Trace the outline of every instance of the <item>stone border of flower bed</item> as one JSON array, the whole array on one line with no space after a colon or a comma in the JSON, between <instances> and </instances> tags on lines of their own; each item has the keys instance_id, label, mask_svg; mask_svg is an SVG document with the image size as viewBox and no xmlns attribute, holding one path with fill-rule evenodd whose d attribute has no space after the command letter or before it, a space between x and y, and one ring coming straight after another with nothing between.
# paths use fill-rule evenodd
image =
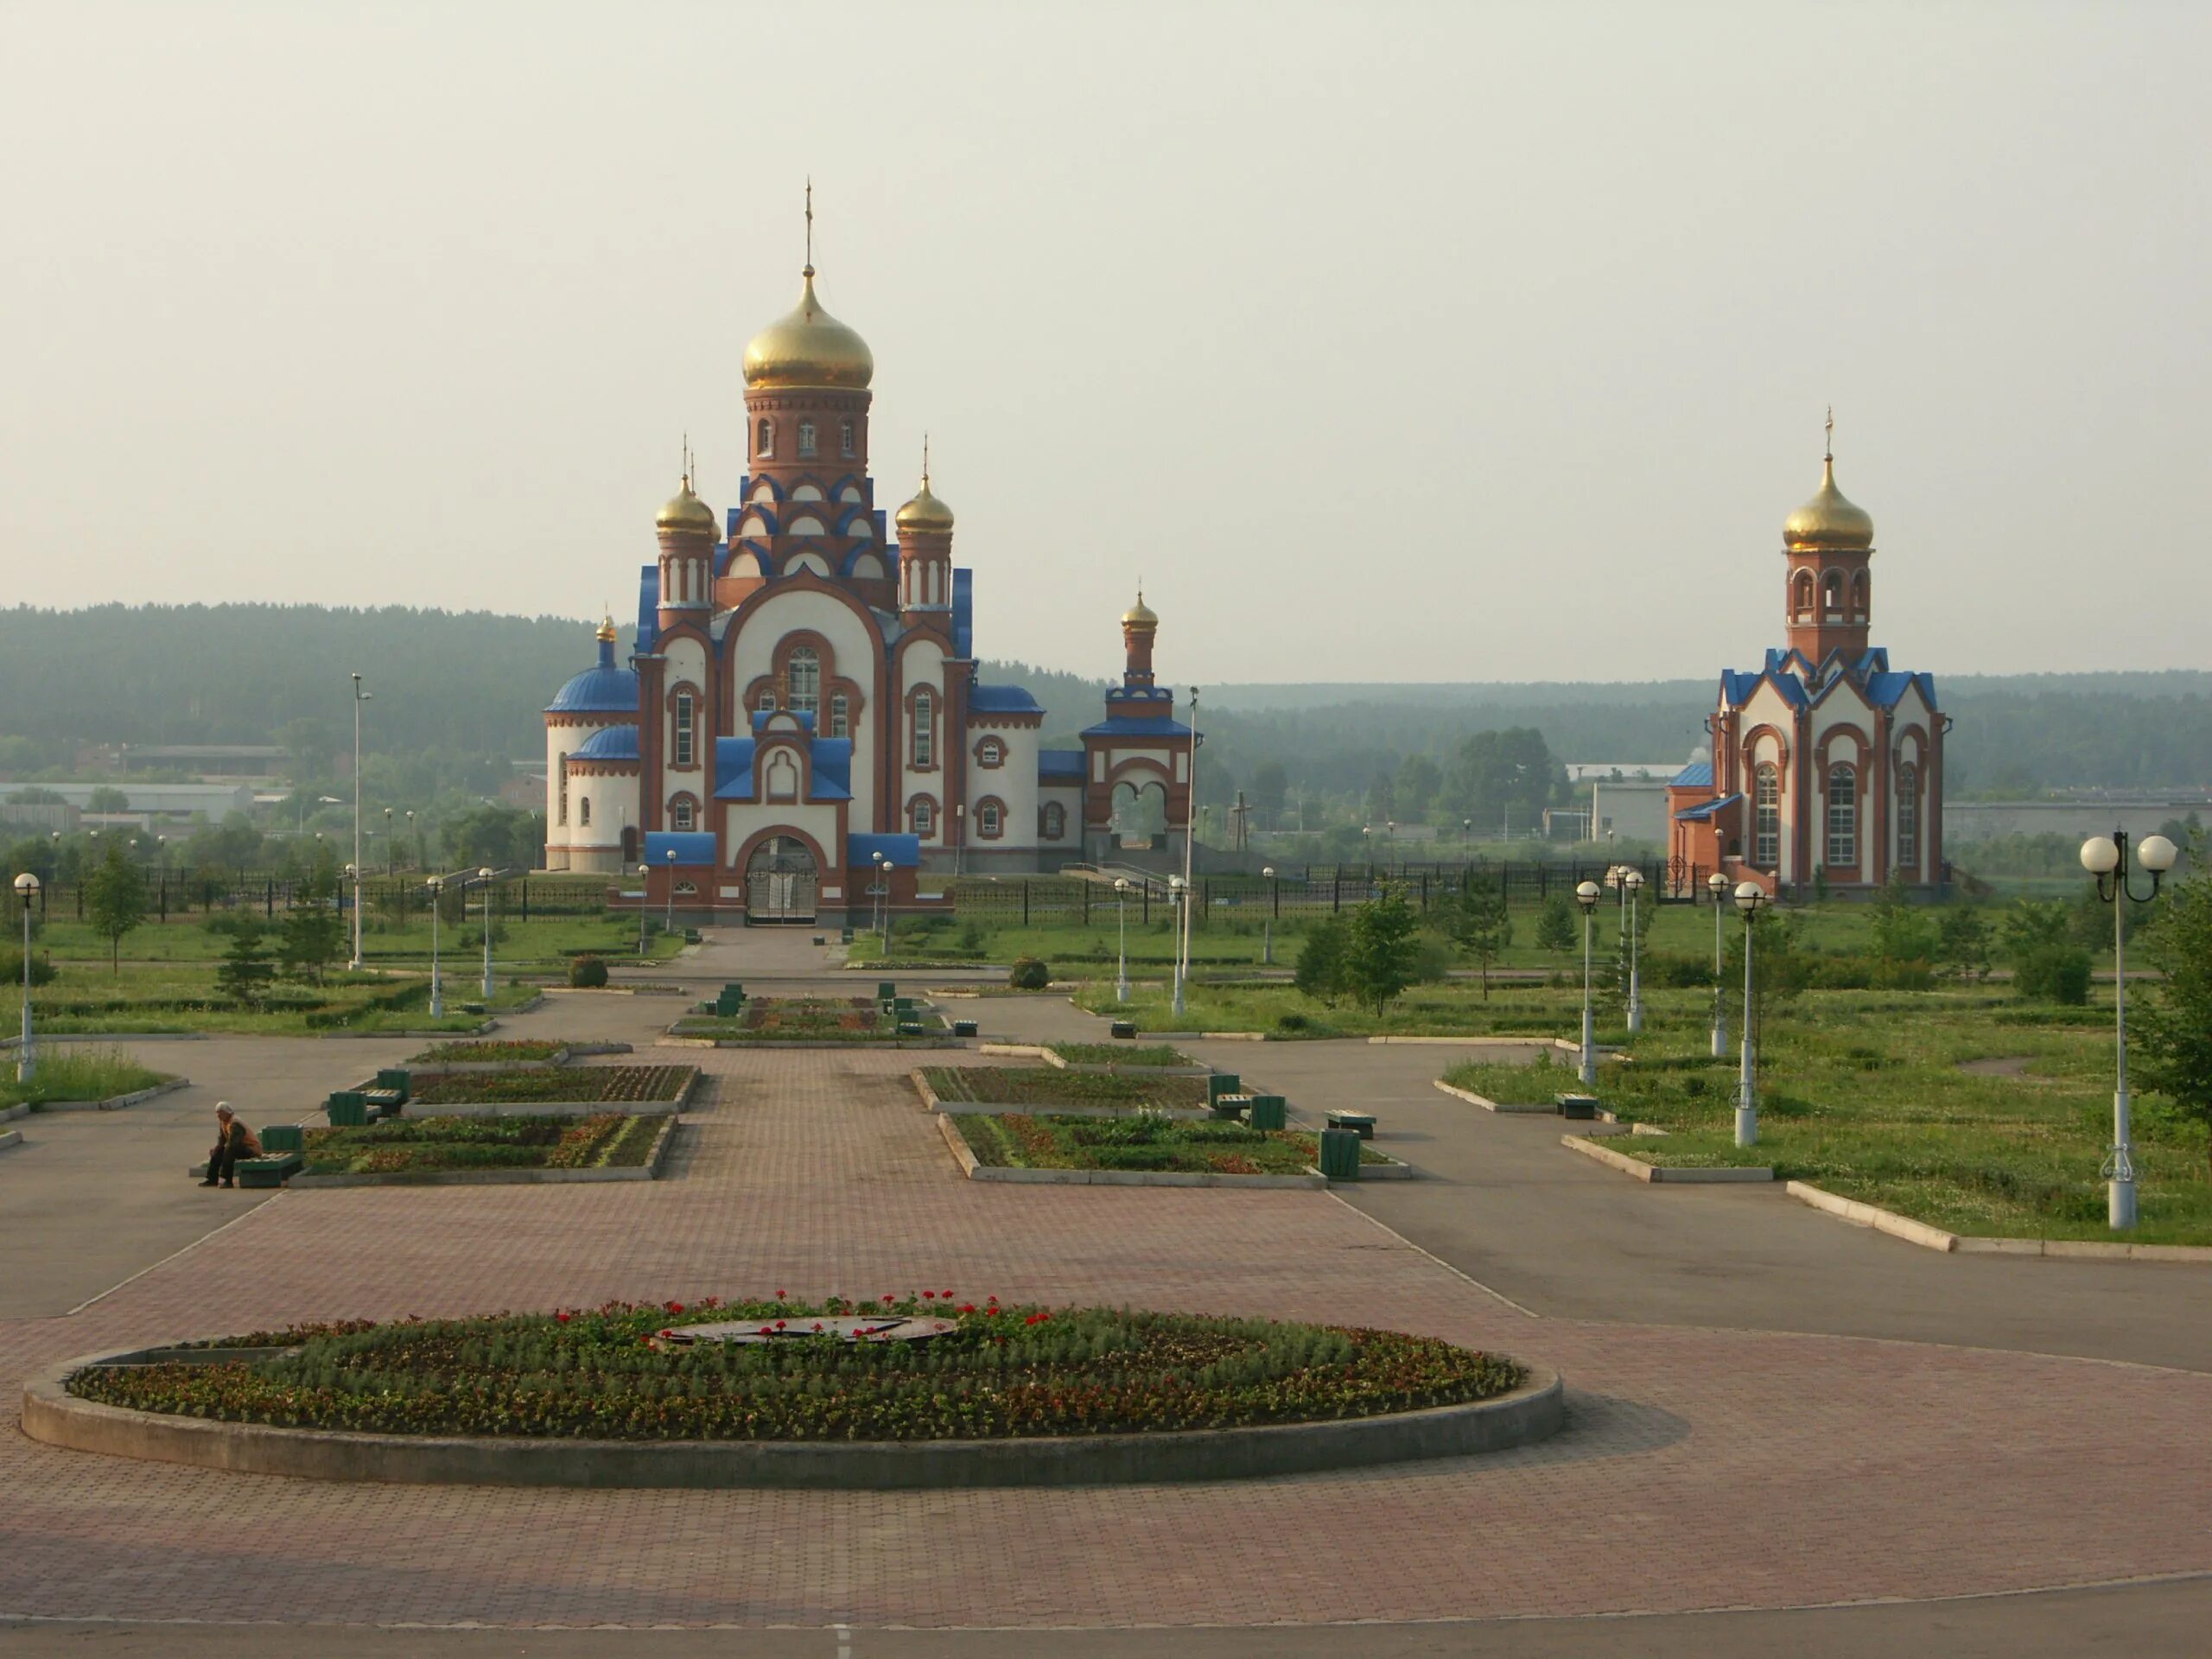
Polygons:
<instances>
[{"instance_id":1,"label":"stone border of flower bed","mask_svg":"<svg viewBox=\"0 0 2212 1659\"><path fill-rule=\"evenodd\" d=\"M243 1473L345 1481L498 1486L721 1489L763 1487L866 1490L1069 1486L1258 1478L1367 1465L1465 1457L1531 1445L1550 1438L1565 1424L1564 1382L1557 1371L1531 1365L1521 1388L1486 1400L1424 1410L1315 1422L1097 1436L907 1442L653 1442L390 1435L291 1428L168 1415L87 1402L67 1393L67 1377L83 1367L137 1358L153 1348L123 1354L77 1356L26 1380L21 1427L31 1440L77 1451Z\"/></svg>"},{"instance_id":2,"label":"stone border of flower bed","mask_svg":"<svg viewBox=\"0 0 2212 1659\"><path fill-rule=\"evenodd\" d=\"M518 1102L430 1103L410 1098L406 1109L409 1115L419 1118L441 1116L473 1117L513 1116L587 1116L598 1112L616 1111L639 1116L648 1110L677 1112L690 1105L708 1075L696 1067L678 1096L663 1101L537 1101ZM440 1066L423 1068L423 1075L432 1075L462 1068ZM353 1086L356 1091L372 1090L376 1086L373 1079ZM544 1069L532 1065L493 1069Z\"/></svg>"},{"instance_id":3,"label":"stone border of flower bed","mask_svg":"<svg viewBox=\"0 0 2212 1659\"><path fill-rule=\"evenodd\" d=\"M1582 1135L1568 1135L1561 1136L1561 1144L1642 1181L1670 1184L1707 1184L1770 1182L1775 1179L1772 1167L1723 1166L1658 1166L1615 1151Z\"/></svg>"},{"instance_id":4,"label":"stone border of flower bed","mask_svg":"<svg viewBox=\"0 0 2212 1659\"><path fill-rule=\"evenodd\" d=\"M23 1103L25 1108L39 1114L67 1112L107 1111L127 1109L160 1096L189 1087L190 1080L179 1075L149 1088L99 1100L58 1101ZM3 1119L13 1114L0 1114Z\"/></svg>"},{"instance_id":5,"label":"stone border of flower bed","mask_svg":"<svg viewBox=\"0 0 2212 1659\"><path fill-rule=\"evenodd\" d=\"M995 1103L945 1102L937 1096L921 1068L915 1068L907 1076L917 1090L925 1109L941 1115L1033 1116L1116 1118L1149 1115L1179 1121L1207 1121L1214 1116L1209 1107L1183 1108L1135 1106L1080 1107L1043 1103Z\"/></svg>"},{"instance_id":6,"label":"stone border of flower bed","mask_svg":"<svg viewBox=\"0 0 2212 1659\"><path fill-rule=\"evenodd\" d=\"M1125 1075L1140 1072L1147 1075L1201 1077L1211 1075L1212 1067L1199 1062L1185 1066L1158 1066L1104 1062L1076 1062L1063 1058L1052 1045L1003 1042L988 1040L978 1043L976 1051L980 1055L1033 1058L1054 1069Z\"/></svg>"},{"instance_id":7,"label":"stone border of flower bed","mask_svg":"<svg viewBox=\"0 0 2212 1659\"><path fill-rule=\"evenodd\" d=\"M1533 1115L1556 1116L1558 1109L1555 1104L1517 1103L1500 1103L1450 1084L1440 1078L1433 1080L1434 1087L1442 1092L1494 1113L1507 1115Z\"/></svg>"},{"instance_id":8,"label":"stone border of flower bed","mask_svg":"<svg viewBox=\"0 0 2212 1659\"><path fill-rule=\"evenodd\" d=\"M1865 1202L1849 1199L1806 1182L1792 1180L1784 1183L1784 1192L1814 1208L1852 1224L1881 1231L1917 1246L1945 1253L2012 1255L2062 1258L2212 1263L2212 1247L1956 1234Z\"/></svg>"},{"instance_id":9,"label":"stone border of flower bed","mask_svg":"<svg viewBox=\"0 0 2212 1659\"><path fill-rule=\"evenodd\" d=\"M23 1145L23 1138L21 1130L9 1130L0 1133L0 1152Z\"/></svg>"},{"instance_id":10,"label":"stone border of flower bed","mask_svg":"<svg viewBox=\"0 0 2212 1659\"><path fill-rule=\"evenodd\" d=\"M405 1171L381 1173L294 1174L284 1184L296 1190L372 1186L458 1186L588 1183L650 1180L658 1179L681 1120L679 1112L671 1106L643 1164L617 1167L565 1168L505 1168L437 1171ZM661 1115L640 1110L625 1115L633 1116Z\"/></svg>"},{"instance_id":11,"label":"stone border of flower bed","mask_svg":"<svg viewBox=\"0 0 2212 1659\"><path fill-rule=\"evenodd\" d=\"M1296 1174L1244 1174L1202 1172L1097 1170L1020 1167L983 1165L977 1160L950 1111L939 1110L934 1116L943 1136L966 1178L976 1181L1027 1185L1201 1187L1321 1190L1332 1185L1315 1167Z\"/></svg>"}]
</instances>

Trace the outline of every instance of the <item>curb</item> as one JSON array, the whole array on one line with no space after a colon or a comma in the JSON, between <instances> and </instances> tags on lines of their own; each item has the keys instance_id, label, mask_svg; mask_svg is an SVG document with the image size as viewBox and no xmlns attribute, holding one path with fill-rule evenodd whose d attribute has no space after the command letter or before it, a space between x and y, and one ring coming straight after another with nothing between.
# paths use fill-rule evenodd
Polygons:
<instances>
[{"instance_id":1,"label":"curb","mask_svg":"<svg viewBox=\"0 0 2212 1659\"><path fill-rule=\"evenodd\" d=\"M2058 1259L2126 1260L2212 1264L2212 1247L1958 1235L1870 1204L1847 1198L1806 1182L1785 1182L1784 1192L1800 1201L1853 1224L1870 1228L1925 1249L1948 1253L2037 1256Z\"/></svg>"},{"instance_id":2,"label":"curb","mask_svg":"<svg viewBox=\"0 0 2212 1659\"><path fill-rule=\"evenodd\" d=\"M1440 1078L1433 1081L1433 1086L1440 1091L1494 1113L1510 1115L1531 1115L1556 1116L1557 1109L1554 1105L1502 1103L1449 1084Z\"/></svg>"},{"instance_id":3,"label":"curb","mask_svg":"<svg viewBox=\"0 0 2212 1659\"><path fill-rule=\"evenodd\" d=\"M0 1109L0 1124L29 1115L30 1104L26 1102L13 1106Z\"/></svg>"},{"instance_id":4,"label":"curb","mask_svg":"<svg viewBox=\"0 0 2212 1659\"><path fill-rule=\"evenodd\" d=\"M22 1131L11 1129L0 1133L0 1152L23 1145Z\"/></svg>"},{"instance_id":5,"label":"curb","mask_svg":"<svg viewBox=\"0 0 2212 1659\"><path fill-rule=\"evenodd\" d=\"M177 1076L148 1089L96 1101L60 1101L40 1103L35 1109L41 1113L105 1111L124 1109L155 1097L191 1086L188 1079Z\"/></svg>"},{"instance_id":6,"label":"curb","mask_svg":"<svg viewBox=\"0 0 2212 1659\"><path fill-rule=\"evenodd\" d=\"M1618 1153L1581 1135L1563 1135L1560 1143L1642 1181L1670 1184L1732 1184L1749 1182L1772 1182L1774 1176L1771 1167L1749 1166L1686 1167L1658 1166Z\"/></svg>"},{"instance_id":7,"label":"curb","mask_svg":"<svg viewBox=\"0 0 2212 1659\"><path fill-rule=\"evenodd\" d=\"M556 1169L536 1168L420 1172L378 1174L342 1173L322 1175L295 1174L284 1182L286 1188L308 1190L357 1187L473 1186L502 1185L541 1185L646 1181L658 1179L681 1115L670 1110L643 1165L616 1168Z\"/></svg>"},{"instance_id":8,"label":"curb","mask_svg":"<svg viewBox=\"0 0 2212 1659\"><path fill-rule=\"evenodd\" d=\"M67 1395L65 1380L78 1369L128 1355L78 1357L28 1380L22 1392L22 1428L30 1439L69 1449L236 1472L346 1481L526 1487L722 1489L760 1486L860 1490L1090 1485L1264 1478L1361 1465L1463 1457L1534 1444L1554 1434L1565 1422L1564 1382L1555 1370L1532 1366L1522 1388L1487 1401L1376 1417L1216 1430L984 1441L857 1442L642 1442L414 1436L301 1430L169 1415L98 1404Z\"/></svg>"}]
</instances>

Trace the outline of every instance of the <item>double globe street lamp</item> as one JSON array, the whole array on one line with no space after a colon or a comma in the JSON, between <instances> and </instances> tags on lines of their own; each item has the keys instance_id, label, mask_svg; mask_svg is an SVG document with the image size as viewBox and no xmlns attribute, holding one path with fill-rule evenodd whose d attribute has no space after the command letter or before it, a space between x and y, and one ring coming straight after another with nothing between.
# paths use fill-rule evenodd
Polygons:
<instances>
[{"instance_id":1,"label":"double globe street lamp","mask_svg":"<svg viewBox=\"0 0 2212 1659\"><path fill-rule=\"evenodd\" d=\"M2108 1185L2108 1225L2113 1230L2131 1230L2137 1222L2137 1193L2132 1153L2131 1109L2126 1067L2125 954L2125 911L2122 899L2146 905L2158 894L2163 877L2177 862L2177 849L2172 841L2157 834L2144 838L2135 849L2134 862L2150 875L2150 891L2139 896L2131 887L2128 836L2118 829L2110 837L2094 837L2082 843L2079 856L2083 868L2093 875L2098 896L2114 908L2114 989L2116 1030L2116 1086L2113 1099L2113 1142L2101 1170Z\"/></svg>"},{"instance_id":2,"label":"double globe street lamp","mask_svg":"<svg viewBox=\"0 0 2212 1659\"><path fill-rule=\"evenodd\" d=\"M1126 928L1126 897L1130 885L1126 878L1116 878L1113 884L1116 897L1117 927L1119 937L1116 988L1116 1002L1125 1003L1128 1001L1129 988L1127 968Z\"/></svg>"},{"instance_id":3,"label":"double globe street lamp","mask_svg":"<svg viewBox=\"0 0 2212 1659\"><path fill-rule=\"evenodd\" d=\"M18 1083L29 1083L35 1075L35 1063L33 1043L31 910L41 883L34 873L25 872L16 876L13 886L22 909L22 1001L21 1033L16 1074Z\"/></svg>"},{"instance_id":4,"label":"double globe street lamp","mask_svg":"<svg viewBox=\"0 0 2212 1659\"><path fill-rule=\"evenodd\" d=\"M1185 944L1187 938L1187 881L1180 874L1170 876L1169 899L1176 940L1173 990L1172 1012L1179 1017L1185 1012Z\"/></svg>"},{"instance_id":5,"label":"double globe street lamp","mask_svg":"<svg viewBox=\"0 0 2212 1659\"><path fill-rule=\"evenodd\" d=\"M482 994L487 1003L494 994L493 956L493 880L496 873L489 867L482 867L476 874L484 888L481 918L484 932Z\"/></svg>"},{"instance_id":6,"label":"double globe street lamp","mask_svg":"<svg viewBox=\"0 0 2212 1659\"><path fill-rule=\"evenodd\" d=\"M1724 1058L1728 1051L1725 1013L1725 950L1722 921L1730 892L1730 884L1726 874L1717 870L1707 877L1707 887L1712 900L1714 921L1713 1013L1711 1037L1711 1057Z\"/></svg>"},{"instance_id":7,"label":"double globe street lamp","mask_svg":"<svg viewBox=\"0 0 2212 1659\"><path fill-rule=\"evenodd\" d=\"M1754 881L1745 880L1735 886L1734 899L1745 924L1745 1002L1738 1095L1735 1117L1735 1144L1739 1147L1751 1147L1757 1141L1757 1113L1754 1079L1756 1067L1752 944L1755 920L1761 909L1772 902L1771 897Z\"/></svg>"},{"instance_id":8,"label":"double globe street lamp","mask_svg":"<svg viewBox=\"0 0 2212 1659\"><path fill-rule=\"evenodd\" d=\"M1597 883L1586 880L1578 885L1574 894L1584 915L1584 977L1579 1071L1580 1081L1586 1090L1595 1086L1596 1065L1592 1000L1592 918L1602 893Z\"/></svg>"},{"instance_id":9,"label":"double globe street lamp","mask_svg":"<svg viewBox=\"0 0 2212 1659\"><path fill-rule=\"evenodd\" d=\"M443 1012L440 958L442 907L442 895L445 882L443 878L433 875L426 883L430 896L433 925L433 958L431 967L429 1013L432 1019L442 1018Z\"/></svg>"},{"instance_id":10,"label":"double globe street lamp","mask_svg":"<svg viewBox=\"0 0 2212 1659\"><path fill-rule=\"evenodd\" d=\"M1627 1007L1627 1028L1631 1034L1641 1032L1643 1020L1638 969L1638 935L1640 931L1640 891L1645 881L1642 873L1631 866L1616 866L1608 871L1607 882L1619 893L1622 927L1629 949L1630 962Z\"/></svg>"}]
</instances>

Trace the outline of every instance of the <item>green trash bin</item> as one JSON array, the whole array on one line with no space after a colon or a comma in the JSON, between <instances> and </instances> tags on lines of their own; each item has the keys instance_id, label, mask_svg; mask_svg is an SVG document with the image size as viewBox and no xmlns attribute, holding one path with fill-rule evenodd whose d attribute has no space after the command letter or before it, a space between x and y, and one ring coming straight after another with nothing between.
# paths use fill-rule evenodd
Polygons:
<instances>
[{"instance_id":1,"label":"green trash bin","mask_svg":"<svg viewBox=\"0 0 2212 1659\"><path fill-rule=\"evenodd\" d=\"M270 1154L302 1151L304 1147L304 1129L296 1122L266 1126L260 1132L259 1139L265 1151Z\"/></svg>"},{"instance_id":2,"label":"green trash bin","mask_svg":"<svg viewBox=\"0 0 2212 1659\"><path fill-rule=\"evenodd\" d=\"M1207 1077L1207 1099L1210 1105L1223 1096L1244 1093L1239 1075L1231 1073L1214 1072Z\"/></svg>"},{"instance_id":3,"label":"green trash bin","mask_svg":"<svg viewBox=\"0 0 2212 1659\"><path fill-rule=\"evenodd\" d=\"M1285 1097L1278 1095L1253 1095L1251 1098L1247 1121L1252 1128L1262 1130L1281 1130L1286 1128L1287 1102Z\"/></svg>"},{"instance_id":4,"label":"green trash bin","mask_svg":"<svg viewBox=\"0 0 2212 1659\"><path fill-rule=\"evenodd\" d=\"M326 1112L332 1127L363 1127L369 1122L367 1102L362 1090L333 1091L327 1097Z\"/></svg>"},{"instance_id":5,"label":"green trash bin","mask_svg":"<svg viewBox=\"0 0 2212 1659\"><path fill-rule=\"evenodd\" d=\"M885 1002L894 1001L897 998L897 992L895 982L880 982L876 990L876 997L879 1001Z\"/></svg>"},{"instance_id":6,"label":"green trash bin","mask_svg":"<svg viewBox=\"0 0 2212 1659\"><path fill-rule=\"evenodd\" d=\"M1323 1129L1319 1135L1319 1166L1322 1174L1330 1180L1356 1180L1359 1178L1360 1140L1356 1132L1344 1129Z\"/></svg>"},{"instance_id":7,"label":"green trash bin","mask_svg":"<svg viewBox=\"0 0 2212 1659\"><path fill-rule=\"evenodd\" d=\"M404 1068L380 1068L376 1074L377 1089L397 1092L403 1105L411 1098L411 1072Z\"/></svg>"}]
</instances>

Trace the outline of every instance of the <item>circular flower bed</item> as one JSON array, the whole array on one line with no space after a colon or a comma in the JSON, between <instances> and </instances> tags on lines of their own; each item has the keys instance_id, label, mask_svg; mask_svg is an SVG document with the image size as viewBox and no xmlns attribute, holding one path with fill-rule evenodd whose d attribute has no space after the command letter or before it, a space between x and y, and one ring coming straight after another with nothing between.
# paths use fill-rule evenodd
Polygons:
<instances>
[{"instance_id":1,"label":"circular flower bed","mask_svg":"<svg viewBox=\"0 0 2212 1659\"><path fill-rule=\"evenodd\" d=\"M641 1305L467 1319L308 1326L229 1338L211 1346L270 1350L264 1357L84 1367L68 1378L68 1393L102 1404L225 1421L383 1433L655 1440L897 1441L962 1440L1223 1428L1360 1418L1476 1402L1516 1389L1527 1375L1515 1361L1430 1338L1384 1331L1095 1308L1059 1310L957 1300L949 1292L815 1305L790 1300ZM929 1315L953 1327L924 1342L880 1342L831 1334L830 1322L864 1313ZM779 1340L677 1345L659 1340L669 1330L737 1319Z\"/></svg>"}]
</instances>

